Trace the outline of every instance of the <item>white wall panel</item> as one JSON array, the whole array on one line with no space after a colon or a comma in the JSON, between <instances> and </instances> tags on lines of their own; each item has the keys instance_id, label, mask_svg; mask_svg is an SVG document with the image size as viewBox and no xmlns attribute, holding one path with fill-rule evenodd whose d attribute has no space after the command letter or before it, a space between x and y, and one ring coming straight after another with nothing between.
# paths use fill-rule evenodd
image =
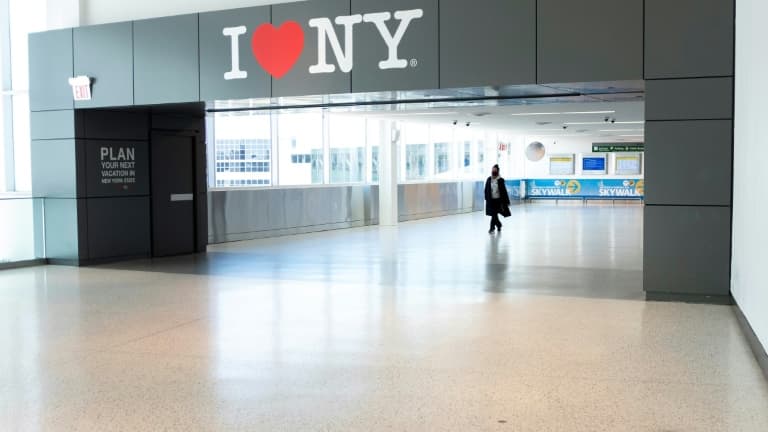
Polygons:
<instances>
[{"instance_id":1,"label":"white wall panel","mask_svg":"<svg viewBox=\"0 0 768 432\"><path fill-rule=\"evenodd\" d=\"M735 108L733 250L732 293L764 347L768 347L768 276L764 266L768 260L768 225L764 222L768 211L768 194L763 183L768 157L768 144L765 131L765 119L768 115L768 108L765 102L768 97L768 89L765 85L765 78L768 74L768 58L765 54L765 42L768 38L768 28L764 25L768 17L768 3L764 0L737 0Z\"/></svg>"}]
</instances>

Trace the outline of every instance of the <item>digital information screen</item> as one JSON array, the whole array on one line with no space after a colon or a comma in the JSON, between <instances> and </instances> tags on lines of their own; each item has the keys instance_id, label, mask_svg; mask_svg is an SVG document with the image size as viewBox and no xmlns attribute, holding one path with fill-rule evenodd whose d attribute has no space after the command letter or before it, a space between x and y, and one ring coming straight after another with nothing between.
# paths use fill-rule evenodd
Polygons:
<instances>
[{"instance_id":1,"label":"digital information screen","mask_svg":"<svg viewBox=\"0 0 768 432\"><path fill-rule=\"evenodd\" d=\"M572 175L575 173L574 164L574 154L562 154L560 155L552 155L550 158L550 175Z\"/></svg>"},{"instance_id":2,"label":"digital information screen","mask_svg":"<svg viewBox=\"0 0 768 432\"><path fill-rule=\"evenodd\" d=\"M622 175L637 175L641 174L641 154L632 154L630 155L616 155L616 173Z\"/></svg>"},{"instance_id":3,"label":"digital information screen","mask_svg":"<svg viewBox=\"0 0 768 432\"><path fill-rule=\"evenodd\" d=\"M602 155L585 154L582 158L582 170L584 174L607 174L607 168L606 157Z\"/></svg>"},{"instance_id":4,"label":"digital information screen","mask_svg":"<svg viewBox=\"0 0 768 432\"><path fill-rule=\"evenodd\" d=\"M605 172L606 168L606 163L605 158L601 157L585 157L583 160L583 171L594 171Z\"/></svg>"}]
</instances>

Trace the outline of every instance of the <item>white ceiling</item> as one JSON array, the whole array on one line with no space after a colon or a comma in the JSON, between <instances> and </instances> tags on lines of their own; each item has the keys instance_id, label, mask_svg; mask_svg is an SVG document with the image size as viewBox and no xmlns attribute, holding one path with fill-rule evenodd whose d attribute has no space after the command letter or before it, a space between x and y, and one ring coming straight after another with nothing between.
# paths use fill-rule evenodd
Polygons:
<instances>
[{"instance_id":1,"label":"white ceiling","mask_svg":"<svg viewBox=\"0 0 768 432\"><path fill-rule=\"evenodd\" d=\"M467 127L498 131L541 141L560 140L603 142L644 142L644 112L645 104L644 100L586 101L582 98L551 99L546 98L518 101L475 100L470 102L440 101L421 103L311 107L318 100L294 98L290 100L282 100L281 104L290 106L279 110L284 113L312 110L327 110L334 115L349 115L450 126L456 121L456 127ZM215 109L234 110L219 112L217 116L261 115L271 112L269 99L251 99L247 100L216 102Z\"/></svg>"},{"instance_id":2,"label":"white ceiling","mask_svg":"<svg viewBox=\"0 0 768 432\"><path fill-rule=\"evenodd\" d=\"M469 127L498 130L512 134L545 139L575 138L588 139L595 141L642 142L644 138L644 101L628 102L564 103L527 105L436 108L421 110L350 112L350 114L393 119L400 121L452 125L455 120L458 126Z\"/></svg>"}]
</instances>

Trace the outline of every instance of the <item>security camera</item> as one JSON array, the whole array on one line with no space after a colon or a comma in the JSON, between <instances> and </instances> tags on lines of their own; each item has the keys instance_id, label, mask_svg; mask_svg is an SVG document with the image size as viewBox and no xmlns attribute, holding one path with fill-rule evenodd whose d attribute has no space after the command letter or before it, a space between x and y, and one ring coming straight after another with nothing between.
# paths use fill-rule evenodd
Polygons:
<instances>
[{"instance_id":1,"label":"security camera","mask_svg":"<svg viewBox=\"0 0 768 432\"><path fill-rule=\"evenodd\" d=\"M457 125L458 121L456 120L454 120L453 123L454 126Z\"/></svg>"},{"instance_id":2,"label":"security camera","mask_svg":"<svg viewBox=\"0 0 768 432\"><path fill-rule=\"evenodd\" d=\"M604 119L604 120L606 123L610 121L610 118L606 116Z\"/></svg>"},{"instance_id":3,"label":"security camera","mask_svg":"<svg viewBox=\"0 0 768 432\"><path fill-rule=\"evenodd\" d=\"M562 126L563 130L565 130L569 127L566 125L564 125Z\"/></svg>"},{"instance_id":4,"label":"security camera","mask_svg":"<svg viewBox=\"0 0 768 432\"><path fill-rule=\"evenodd\" d=\"M616 120L614 117L612 120L611 118L611 123L614 124L615 124Z\"/></svg>"},{"instance_id":5,"label":"security camera","mask_svg":"<svg viewBox=\"0 0 768 432\"><path fill-rule=\"evenodd\" d=\"M470 127L471 126L471 122L467 122L466 125L466 127Z\"/></svg>"}]
</instances>

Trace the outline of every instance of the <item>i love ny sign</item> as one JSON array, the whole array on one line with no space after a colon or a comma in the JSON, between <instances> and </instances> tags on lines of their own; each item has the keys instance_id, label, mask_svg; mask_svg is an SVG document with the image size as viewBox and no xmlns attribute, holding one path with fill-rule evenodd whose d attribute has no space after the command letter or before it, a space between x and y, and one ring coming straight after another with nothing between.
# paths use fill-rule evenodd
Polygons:
<instances>
[{"instance_id":1,"label":"i love ny sign","mask_svg":"<svg viewBox=\"0 0 768 432\"><path fill-rule=\"evenodd\" d=\"M353 56L355 27L365 24L374 25L388 50L388 57L379 62L378 67L382 70L408 68L409 61L398 57L398 50L401 42L411 24L424 16L423 8L391 12L382 12L336 17L332 22L330 18L314 18L309 20L308 27L317 31L318 39L317 53L318 63L309 67L309 74L329 74L339 70L345 73L351 72L355 66ZM251 51L256 62L269 74L276 79L280 79L290 72L305 50L305 34L301 24L295 21L287 21L276 27L270 23L260 24L252 34L250 39ZM249 73L241 68L240 45L242 37L248 33L248 27L244 25L223 28L222 34L230 39L231 51L231 69L223 75L225 80L247 79ZM329 63L327 48L329 44L335 58L335 63ZM343 48L337 29L343 30ZM390 27L395 28L394 32L390 31Z\"/></svg>"}]
</instances>

